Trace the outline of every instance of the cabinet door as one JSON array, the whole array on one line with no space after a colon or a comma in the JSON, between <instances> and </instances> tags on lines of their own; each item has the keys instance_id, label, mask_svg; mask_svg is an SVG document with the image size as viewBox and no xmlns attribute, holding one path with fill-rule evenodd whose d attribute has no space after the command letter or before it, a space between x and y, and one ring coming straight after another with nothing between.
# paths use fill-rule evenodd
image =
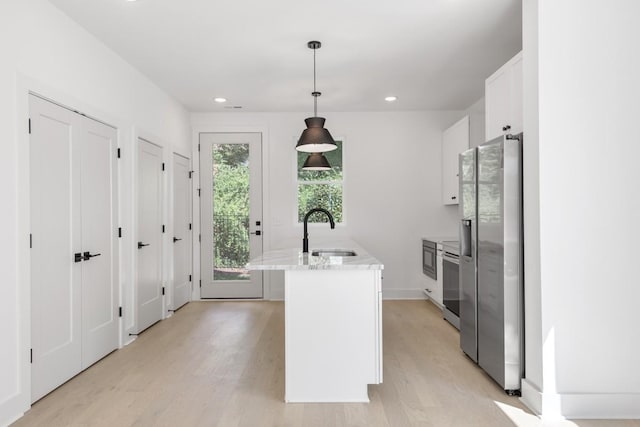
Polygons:
<instances>
[{"instance_id":1,"label":"cabinet door","mask_svg":"<svg viewBox=\"0 0 640 427\"><path fill-rule=\"evenodd\" d=\"M508 133L514 134L522 132L523 127L522 96L522 53L520 52L511 59L485 81L485 121L486 142Z\"/></svg>"},{"instance_id":2,"label":"cabinet door","mask_svg":"<svg viewBox=\"0 0 640 427\"><path fill-rule=\"evenodd\" d=\"M486 123L485 128L487 142L504 134L503 127L508 124L509 111L510 107L509 102L511 85L509 69L507 66L503 66L485 81L485 117Z\"/></svg>"},{"instance_id":3,"label":"cabinet door","mask_svg":"<svg viewBox=\"0 0 640 427\"><path fill-rule=\"evenodd\" d=\"M465 116L449 128L443 132L442 147L442 190L443 204L448 205L458 204L458 155L463 151L469 148L469 116Z\"/></svg>"}]
</instances>

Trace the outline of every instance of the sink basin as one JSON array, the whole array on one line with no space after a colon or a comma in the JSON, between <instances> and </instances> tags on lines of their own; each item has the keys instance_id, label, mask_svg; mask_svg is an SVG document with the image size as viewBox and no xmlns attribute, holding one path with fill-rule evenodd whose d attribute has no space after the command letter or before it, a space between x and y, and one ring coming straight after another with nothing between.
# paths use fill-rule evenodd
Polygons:
<instances>
[{"instance_id":1,"label":"sink basin","mask_svg":"<svg viewBox=\"0 0 640 427\"><path fill-rule=\"evenodd\" d=\"M311 256L322 256L329 257L333 256L336 257L340 257L357 256L356 252L352 250L340 249L316 249L311 252Z\"/></svg>"}]
</instances>

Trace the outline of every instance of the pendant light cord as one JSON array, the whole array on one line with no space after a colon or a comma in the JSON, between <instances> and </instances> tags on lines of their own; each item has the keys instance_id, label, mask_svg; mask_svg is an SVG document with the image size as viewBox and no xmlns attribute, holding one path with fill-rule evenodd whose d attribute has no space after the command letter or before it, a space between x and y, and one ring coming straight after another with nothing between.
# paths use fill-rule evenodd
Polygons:
<instances>
[{"instance_id":1,"label":"pendant light cord","mask_svg":"<svg viewBox=\"0 0 640 427\"><path fill-rule=\"evenodd\" d=\"M314 89L313 93L314 101L314 117L317 117L317 100L316 81L316 52L317 48L314 48L313 50L314 66L313 71L314 71L313 75L314 81Z\"/></svg>"}]
</instances>

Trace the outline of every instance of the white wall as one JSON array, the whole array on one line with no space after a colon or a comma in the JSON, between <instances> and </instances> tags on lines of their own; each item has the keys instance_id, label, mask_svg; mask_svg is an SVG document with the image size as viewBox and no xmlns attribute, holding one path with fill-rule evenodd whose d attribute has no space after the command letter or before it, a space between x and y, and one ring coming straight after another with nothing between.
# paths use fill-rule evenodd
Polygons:
<instances>
[{"instance_id":1,"label":"white wall","mask_svg":"<svg viewBox=\"0 0 640 427\"><path fill-rule=\"evenodd\" d=\"M532 94L526 89L538 85L538 99L524 104L535 111L525 110L525 145L532 141L538 147L538 156L525 157L525 170L530 167L531 177L539 173L539 203L534 184L525 195L525 206L539 206L539 230L534 223L528 238L539 232L539 242L532 242L532 248L539 244L539 282L535 274L527 276L526 287L540 287L528 293L527 311L541 309L528 318L527 333L542 334L527 340L527 375L531 394L537 393L543 415L548 418L563 416L575 418L640 418L640 370L637 363L640 350L640 285L637 255L640 236L638 184L640 180L640 142L637 125L640 109L637 101L640 96L640 29L636 22L640 14L640 3L634 0L617 0L609 2L574 0L537 0L525 6L525 47L538 45L538 56L526 56L525 97ZM537 254L527 253L528 265L535 265Z\"/></svg>"},{"instance_id":2,"label":"white wall","mask_svg":"<svg viewBox=\"0 0 640 427\"><path fill-rule=\"evenodd\" d=\"M28 116L27 99L28 91L32 90L119 127L120 146L131 153L133 136L143 131L158 135L170 143L171 149L190 155L190 131L187 113L184 108L84 30L44 0L4 0L0 8L0 130L2 149L0 160L0 196L3 206L0 212L2 239L0 243L0 295L3 302L0 320L0 426L17 417L29 407L30 393L29 349L30 343L29 323L28 204L27 120ZM120 183L122 220L131 234L133 213L131 190L133 165L130 158L124 162L130 168L121 172L126 181ZM122 284L130 286L130 271L126 272Z\"/></svg>"},{"instance_id":3,"label":"white wall","mask_svg":"<svg viewBox=\"0 0 640 427\"><path fill-rule=\"evenodd\" d=\"M422 298L423 278L421 266L421 235L457 234L457 208L441 205L441 132L462 115L462 111L446 112L430 112L359 113L331 113L323 114L327 119L326 126L335 138L344 138L345 198L346 224L331 231L327 224L310 227L310 243L322 237L343 236L352 238L384 263L384 294L386 298ZM266 136L263 141L265 161L264 242L265 249L301 245L302 227L296 223L295 144L305 126L303 120L308 116L302 113L215 113L211 114L192 114L192 121L195 131L229 131L262 130ZM270 277L270 298L283 298L283 275L273 273Z\"/></svg>"}]
</instances>

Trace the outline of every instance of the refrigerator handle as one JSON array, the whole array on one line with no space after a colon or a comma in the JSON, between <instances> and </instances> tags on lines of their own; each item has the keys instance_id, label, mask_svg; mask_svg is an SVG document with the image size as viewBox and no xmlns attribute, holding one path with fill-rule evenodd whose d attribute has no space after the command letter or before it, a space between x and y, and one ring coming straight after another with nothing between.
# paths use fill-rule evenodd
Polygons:
<instances>
[{"instance_id":1,"label":"refrigerator handle","mask_svg":"<svg viewBox=\"0 0 640 427\"><path fill-rule=\"evenodd\" d=\"M461 219L462 224L460 236L460 256L471 256L472 250L472 220L468 219Z\"/></svg>"}]
</instances>

